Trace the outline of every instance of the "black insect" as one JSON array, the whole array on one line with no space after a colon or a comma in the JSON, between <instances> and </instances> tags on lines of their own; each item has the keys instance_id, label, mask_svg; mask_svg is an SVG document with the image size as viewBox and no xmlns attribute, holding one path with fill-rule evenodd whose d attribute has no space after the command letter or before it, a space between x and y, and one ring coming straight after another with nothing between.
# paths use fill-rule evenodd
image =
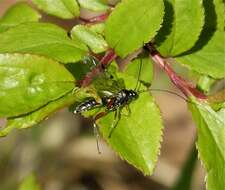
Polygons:
<instances>
[{"instance_id":1,"label":"black insect","mask_svg":"<svg viewBox=\"0 0 225 190\"><path fill-rule=\"evenodd\" d=\"M112 81L110 85L108 86L112 86L116 91L111 90L113 89L104 89L104 87L100 88L104 85L102 84L97 84L99 87L101 92L100 94L100 98L101 102L98 102L93 98L88 99L81 103L75 108L74 113L80 113L91 110L97 108L105 108L105 110L99 113L93 118L94 122L94 132L96 136L98 150L99 150L98 141L99 134L97 124L96 126L96 121L111 112L115 112L114 119L112 123L110 131L108 137L110 138L113 132L121 118L121 112L124 107L126 107L128 111L129 115L131 112L129 106L130 103L139 98L139 90L140 86L139 81L141 70L142 65L142 61L141 60L138 76L137 82L136 86L134 90L132 89L120 88L122 87L118 83L118 81L114 80L112 76L108 77L107 76L105 80ZM109 75L108 71L104 75Z\"/></svg>"},{"instance_id":2,"label":"black insect","mask_svg":"<svg viewBox=\"0 0 225 190\"><path fill-rule=\"evenodd\" d=\"M179 96L181 96L168 90L154 89L149 89L141 91L140 90L141 85L140 78L142 67L142 61L141 59L137 82L135 87L134 89L130 89L122 88L118 85L118 81L114 80L110 75L110 77L106 77L106 80L111 81L113 83L109 85L117 89L116 91L112 91L112 89L104 89L104 87L100 87L105 85L101 84L97 84L101 90L100 98L101 102L97 102L94 98L90 98L81 103L75 108L74 113L80 113L91 110L97 108L105 108L105 110L99 113L93 118L94 128L94 132L96 136L97 143L97 147L99 152L98 138L99 138L98 126L96 125L96 121L101 118L105 116L109 113L114 112L114 117L108 137L110 138L113 133L114 130L118 124L121 118L121 112L124 107L128 110L128 114L132 113L131 112L129 107L130 103L138 99L140 93L150 91L161 91L174 94ZM110 74L108 72L104 74Z\"/></svg>"}]
</instances>

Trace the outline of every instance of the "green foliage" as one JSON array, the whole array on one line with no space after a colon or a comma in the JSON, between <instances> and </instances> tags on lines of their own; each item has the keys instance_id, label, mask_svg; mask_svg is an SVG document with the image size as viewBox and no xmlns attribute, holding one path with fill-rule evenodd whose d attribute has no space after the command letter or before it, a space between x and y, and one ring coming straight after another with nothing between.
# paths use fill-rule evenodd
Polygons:
<instances>
[{"instance_id":1,"label":"green foliage","mask_svg":"<svg viewBox=\"0 0 225 190\"><path fill-rule=\"evenodd\" d=\"M106 51L108 48L108 46L102 35L99 34L89 27L88 26L78 25L77 25L72 29L71 34L71 35L74 40L79 42L80 41L87 45L94 53L100 53Z\"/></svg>"},{"instance_id":2,"label":"green foliage","mask_svg":"<svg viewBox=\"0 0 225 190\"><path fill-rule=\"evenodd\" d=\"M124 57L141 47L144 45L142 44L149 42L156 34L159 29L162 22L164 11L163 13L164 6L162 0L138 0L140 1L132 0L126 0L119 3L109 17L106 22L106 27L105 32L106 36L106 40L110 46L115 49L116 53L122 57Z\"/></svg>"},{"instance_id":3,"label":"green foliage","mask_svg":"<svg viewBox=\"0 0 225 190\"><path fill-rule=\"evenodd\" d=\"M63 81L75 81L72 75L61 65L53 60L42 57L36 55L8 54L0 54L0 117L9 117L16 116L28 113L33 111L43 106L49 102L57 99L63 96L74 88L74 83L63 83ZM61 79L62 83L56 83Z\"/></svg>"},{"instance_id":4,"label":"green foliage","mask_svg":"<svg viewBox=\"0 0 225 190\"><path fill-rule=\"evenodd\" d=\"M49 14L62 18L66 19L70 19L76 17L78 17L80 12L79 9L79 7L76 1L74 0L53 0L55 1L49 0L32 0L35 5L37 5L38 8Z\"/></svg>"},{"instance_id":5,"label":"green foliage","mask_svg":"<svg viewBox=\"0 0 225 190\"><path fill-rule=\"evenodd\" d=\"M224 59L225 55L224 40L225 42L224 27L224 4L222 0L204 0L205 12L205 24L202 32L199 39L194 47L189 51L180 57L175 58L180 62L185 65L189 68L199 73L208 75L216 79L225 77L225 61Z\"/></svg>"},{"instance_id":6,"label":"green foliage","mask_svg":"<svg viewBox=\"0 0 225 190\"><path fill-rule=\"evenodd\" d=\"M22 129L31 127L39 123L46 118L51 114L60 109L66 106L68 106L76 102L81 102L86 98L91 96L93 94L87 94L89 93L84 90L81 90L77 91L73 91L68 93L61 97L56 100L51 101L47 103L47 104L32 112L16 117L12 118L8 118L6 126L2 129L0 131L0 137L8 135L13 129Z\"/></svg>"},{"instance_id":7,"label":"green foliage","mask_svg":"<svg viewBox=\"0 0 225 190\"><path fill-rule=\"evenodd\" d=\"M34 175L30 175L26 177L25 177L22 182L19 188L19 190L39 190L41 189L36 180L35 176Z\"/></svg>"},{"instance_id":8,"label":"green foliage","mask_svg":"<svg viewBox=\"0 0 225 190\"><path fill-rule=\"evenodd\" d=\"M150 85L153 79L153 65L149 57L141 57L134 60L130 63L128 64L126 68L126 72L127 74L132 76L137 80L138 80L138 76L140 81L141 82L145 85ZM135 84L130 84L134 86L129 87L132 88L136 87L133 85ZM139 76L139 71L141 72Z\"/></svg>"},{"instance_id":9,"label":"green foliage","mask_svg":"<svg viewBox=\"0 0 225 190\"><path fill-rule=\"evenodd\" d=\"M158 50L165 56L175 56L187 51L192 48L198 39L202 29L204 20L204 13L202 4L202 0L181 0L177 1L171 0L166 0L165 3L166 7L165 11L166 11L164 19L163 27L161 29L155 41L159 44Z\"/></svg>"},{"instance_id":10,"label":"green foliage","mask_svg":"<svg viewBox=\"0 0 225 190\"><path fill-rule=\"evenodd\" d=\"M10 29L5 32L1 33L0 38L0 53L28 53L40 55L43 55L64 63L80 61L85 54L87 50L82 44L74 43L67 35L66 31L56 25L44 23L25 23L14 27Z\"/></svg>"},{"instance_id":11,"label":"green foliage","mask_svg":"<svg viewBox=\"0 0 225 190\"><path fill-rule=\"evenodd\" d=\"M109 6L106 5L103 0L78 0L79 3L81 7L86 9L98 12L99 11L105 11L109 9Z\"/></svg>"},{"instance_id":12,"label":"green foliage","mask_svg":"<svg viewBox=\"0 0 225 190\"><path fill-rule=\"evenodd\" d=\"M225 179L225 122L224 115L221 115L212 110L208 105L204 104L196 103L196 105L191 105L191 110L195 121L197 125L198 133L198 139L197 146L201 160L202 160L207 171L207 189L212 190L219 190L224 188L225 184L224 177Z\"/></svg>"},{"instance_id":13,"label":"green foliage","mask_svg":"<svg viewBox=\"0 0 225 190\"><path fill-rule=\"evenodd\" d=\"M119 155L147 175L152 174L159 152L163 126L160 112L153 98L147 91L153 79L153 66L152 61L145 53L140 54L127 65L119 65L126 72L120 73L115 62L107 68L106 72L99 74L93 78L91 85L85 88L76 86L75 82L81 80L93 67L92 56L101 57L110 48L114 49L117 55L124 58L148 42L155 44L159 53L167 57L172 57L174 61L184 65L201 77L199 86L202 90L207 92L213 83L220 79L225 78L224 43L224 7L223 0L182 0L178 1L170 0L123 0L112 10L105 0L58 0L54 1L48 0L33 0L34 4L46 13L65 19L79 17L80 7L97 12L110 12L109 18L104 22L89 24L79 24L74 26L70 33L56 25L39 22L41 15L25 3L17 3L7 11L0 20L0 117L6 117L8 122L4 128L0 130L0 136L5 136L14 129L21 129L34 126L59 109L66 106L76 105L89 97L93 97L100 102L103 95L117 93L123 89L142 90L138 98L130 103L130 114L128 106L120 107L121 118L117 115L118 124L109 139L109 133L115 122L115 112L110 112L104 117L98 120L101 132L104 138L108 143ZM200 157L207 172L207 190L222 190L225 186L225 149L224 90L223 95L214 97L212 102L209 96L206 102L202 103L192 98L193 102L190 106L198 131L198 139L197 146ZM29 177L21 187L21 190L32 189L33 178ZM141 61L142 65L140 78L141 88L135 89L139 75ZM177 187L180 188L180 184L186 183L187 188L190 187L190 180L181 180ZM100 110L95 110L85 115L95 114ZM127 62L120 59L117 59L123 63ZM61 63L67 64L65 68ZM100 111L105 111L105 106Z\"/></svg>"},{"instance_id":14,"label":"green foliage","mask_svg":"<svg viewBox=\"0 0 225 190\"><path fill-rule=\"evenodd\" d=\"M109 133L113 123L114 123L114 113L110 113L98 122L99 125L104 138L105 138L111 147L124 159L139 169L145 174L148 175L152 174L159 152L162 135L162 129L163 127L159 109L155 104L153 97L146 93L142 93L136 101L130 104L130 108L131 112L129 116L124 107L123 111L120 119L116 128L112 134L111 138L108 138Z\"/></svg>"},{"instance_id":15,"label":"green foliage","mask_svg":"<svg viewBox=\"0 0 225 190\"><path fill-rule=\"evenodd\" d=\"M30 6L23 2L19 2L8 9L7 11L0 20L0 32L2 32L6 30L11 27L15 26L22 23L29 22L33 22L38 21L41 17L41 15L36 11L30 7Z\"/></svg>"}]
</instances>

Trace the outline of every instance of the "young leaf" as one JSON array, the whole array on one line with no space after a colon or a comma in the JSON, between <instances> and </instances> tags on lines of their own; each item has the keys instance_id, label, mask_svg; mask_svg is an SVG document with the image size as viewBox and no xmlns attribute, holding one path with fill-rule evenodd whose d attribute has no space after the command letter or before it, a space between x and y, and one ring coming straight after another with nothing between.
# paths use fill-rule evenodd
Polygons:
<instances>
[{"instance_id":1,"label":"young leaf","mask_svg":"<svg viewBox=\"0 0 225 190\"><path fill-rule=\"evenodd\" d=\"M79 7L76 1L77 0L53 0L55 1L49 0L32 0L35 5L40 9L44 11L49 14L62 18L67 19L72 19L70 18L78 17L80 12L79 9Z\"/></svg>"},{"instance_id":2,"label":"young leaf","mask_svg":"<svg viewBox=\"0 0 225 190\"><path fill-rule=\"evenodd\" d=\"M103 37L99 34L91 30L90 30L88 26L81 25L77 25L72 29L71 34L72 37L76 42L77 40L82 42L88 46L89 46L92 51L97 54L103 52L107 50L108 46L106 42Z\"/></svg>"},{"instance_id":3,"label":"young leaf","mask_svg":"<svg viewBox=\"0 0 225 190\"><path fill-rule=\"evenodd\" d=\"M224 5L222 0L209 0L204 2L204 6L206 10L205 13L206 14L205 21L205 25L200 37L196 45L189 51L181 56L176 58L177 61L183 64L193 70L202 74L205 74L217 79L225 77L224 60L225 51L224 44L225 39L224 30Z\"/></svg>"},{"instance_id":4,"label":"young leaf","mask_svg":"<svg viewBox=\"0 0 225 190\"><path fill-rule=\"evenodd\" d=\"M26 177L25 177L22 182L19 188L19 190L40 190L40 187L37 182L34 175L30 175Z\"/></svg>"},{"instance_id":5,"label":"young leaf","mask_svg":"<svg viewBox=\"0 0 225 190\"><path fill-rule=\"evenodd\" d=\"M138 0L140 1L134 0L126 0L119 3L111 14L106 22L106 31L105 29L106 40L110 47L115 49L116 53L122 57L124 57L135 50L143 46L143 43L149 42L156 34L160 27L163 18L164 10L164 5L162 0Z\"/></svg>"},{"instance_id":6,"label":"young leaf","mask_svg":"<svg viewBox=\"0 0 225 190\"><path fill-rule=\"evenodd\" d=\"M52 113L64 107L72 104L75 102L80 102L84 100L86 98L91 96L85 90L77 90L73 92L70 92L62 97L54 101L49 102L49 103L37 110L26 115L21 116L13 118L11 118L7 120L7 124L4 128L0 130L0 137L6 136L7 135L14 129L22 129L26 128L31 127L39 123L46 118Z\"/></svg>"},{"instance_id":7,"label":"young leaf","mask_svg":"<svg viewBox=\"0 0 225 190\"><path fill-rule=\"evenodd\" d=\"M1 19L0 20L0 32L2 32L6 30L11 27L15 26L22 23L29 22L33 22L38 21L41 17L41 16L37 11L30 7L27 3L22 2L18 2L20 3L17 3L8 9Z\"/></svg>"},{"instance_id":8,"label":"young leaf","mask_svg":"<svg viewBox=\"0 0 225 190\"><path fill-rule=\"evenodd\" d=\"M192 113L194 119L197 124L198 134L198 139L197 146L200 156L200 157L204 164L204 166L207 172L207 190L222 190L225 186L225 148L225 121L224 116L225 115L221 116L212 110L208 105L204 104L199 104L199 103L194 106L191 106Z\"/></svg>"},{"instance_id":9,"label":"young leaf","mask_svg":"<svg viewBox=\"0 0 225 190\"><path fill-rule=\"evenodd\" d=\"M165 8L166 13L165 14L163 26L159 32L156 38L156 42L159 46L158 49L162 55L167 56L175 56L187 51L192 48L198 39L202 29L204 22L204 12L202 2L202 0L181 0L177 1L171 0L167 0L169 1L165 1Z\"/></svg>"},{"instance_id":10,"label":"young leaf","mask_svg":"<svg viewBox=\"0 0 225 190\"><path fill-rule=\"evenodd\" d=\"M124 159L139 169L145 174L148 175L152 174L154 168L156 163L159 152L160 145L162 133L162 122L160 112L153 99L148 93L142 93L138 99L130 104L131 114L128 116L124 115L128 113L122 113L121 118L112 134L111 138L108 137L113 123L114 123L114 113L111 113L104 117L105 118L100 119L98 123L103 136L107 141L110 146Z\"/></svg>"},{"instance_id":11,"label":"young leaf","mask_svg":"<svg viewBox=\"0 0 225 190\"><path fill-rule=\"evenodd\" d=\"M0 54L0 117L11 117L20 115L28 113L33 111L43 106L51 101L53 101L63 96L74 88L75 84L63 82L64 81L73 81L75 80L71 74L64 67L64 66L52 60L42 57L34 55L24 54L26 55L18 54Z\"/></svg>"},{"instance_id":12,"label":"young leaf","mask_svg":"<svg viewBox=\"0 0 225 190\"><path fill-rule=\"evenodd\" d=\"M25 23L14 27L0 34L0 53L28 53L47 56L63 63L75 62L81 60L86 53L87 49L83 45L76 43L68 37L66 31L56 25L43 23Z\"/></svg>"},{"instance_id":13,"label":"young leaf","mask_svg":"<svg viewBox=\"0 0 225 190\"><path fill-rule=\"evenodd\" d=\"M102 0L78 0L79 3L81 7L89 10L98 12L99 11L105 11L109 9L109 8L110 7L105 4L104 3Z\"/></svg>"}]
</instances>

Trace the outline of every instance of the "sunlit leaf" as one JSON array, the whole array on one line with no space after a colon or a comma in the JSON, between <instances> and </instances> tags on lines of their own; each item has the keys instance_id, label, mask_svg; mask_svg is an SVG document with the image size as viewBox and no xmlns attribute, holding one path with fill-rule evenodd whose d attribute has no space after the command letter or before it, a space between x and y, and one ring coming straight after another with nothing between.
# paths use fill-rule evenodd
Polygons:
<instances>
[{"instance_id":1,"label":"sunlit leaf","mask_svg":"<svg viewBox=\"0 0 225 190\"><path fill-rule=\"evenodd\" d=\"M63 96L74 88L75 83L63 83L63 81L76 81L73 77L64 67L64 66L52 60L42 57L33 55L25 54L26 55L18 54L0 54L0 117L10 117L25 114L40 108L51 101L53 101ZM56 81L61 81L61 83L57 83Z\"/></svg>"},{"instance_id":2,"label":"sunlit leaf","mask_svg":"<svg viewBox=\"0 0 225 190\"><path fill-rule=\"evenodd\" d=\"M113 126L118 118L114 118L115 112L111 112L106 116L98 121L99 126L103 136L111 147L124 159L134 166L141 170L144 174L148 175L152 174L154 168L156 164L157 158L159 154L160 144L162 137L162 131L163 127L159 109L155 102L153 97L147 92L139 94L138 98L129 104L130 110L130 115L128 110L124 106L121 113L121 117L117 125L110 138L109 137L110 132ZM126 89L134 90L136 83L137 79L127 73L123 74L119 74L118 77L122 77L125 81L126 85Z\"/></svg>"},{"instance_id":3,"label":"sunlit leaf","mask_svg":"<svg viewBox=\"0 0 225 190\"><path fill-rule=\"evenodd\" d=\"M0 34L0 53L28 53L40 55L43 55L64 63L80 61L86 53L87 49L81 44L76 43L69 38L66 31L56 25L43 23L24 23L26 24L21 24L10 29Z\"/></svg>"},{"instance_id":4,"label":"sunlit leaf","mask_svg":"<svg viewBox=\"0 0 225 190\"><path fill-rule=\"evenodd\" d=\"M62 18L67 19L72 19L70 18L78 17L80 12L79 9L79 7L76 1L77 0L53 0L55 1L49 0L32 0L35 5L40 9L44 11L49 14Z\"/></svg>"},{"instance_id":5,"label":"sunlit leaf","mask_svg":"<svg viewBox=\"0 0 225 190\"><path fill-rule=\"evenodd\" d=\"M106 51L108 48L108 46L106 42L102 36L96 32L92 31L88 26L81 25L77 25L72 29L71 34L72 38L75 40L81 41L82 42L88 46L94 53L100 53Z\"/></svg>"},{"instance_id":6,"label":"sunlit leaf","mask_svg":"<svg viewBox=\"0 0 225 190\"><path fill-rule=\"evenodd\" d=\"M108 7L105 3L104 5L104 1L100 0L78 0L79 3L81 7L89 10L96 11L105 11L109 9L109 5Z\"/></svg>"},{"instance_id":7,"label":"sunlit leaf","mask_svg":"<svg viewBox=\"0 0 225 190\"><path fill-rule=\"evenodd\" d=\"M20 3L17 3L8 9L0 20L0 32L2 32L6 30L11 27L15 26L22 23L29 22L33 22L38 21L41 17L41 15L35 10L31 8L28 4L23 2L18 2Z\"/></svg>"},{"instance_id":8,"label":"sunlit leaf","mask_svg":"<svg viewBox=\"0 0 225 190\"><path fill-rule=\"evenodd\" d=\"M145 174L148 175L152 174L154 168L156 164L157 158L159 154L159 151L162 133L162 122L159 109L155 104L154 99L147 93L139 95L138 99L130 104L131 114L127 116L123 114L127 114L125 110L122 114L118 124L112 134L111 139L109 136L110 130L114 121L114 113L110 113L98 122L99 125L104 137L107 141L110 146L124 159L139 169Z\"/></svg>"},{"instance_id":9,"label":"sunlit leaf","mask_svg":"<svg viewBox=\"0 0 225 190\"><path fill-rule=\"evenodd\" d=\"M193 117L197 125L198 134L198 138L197 147L202 161L207 172L207 176L206 180L207 184L207 190L222 190L225 186L225 147L225 119L224 115L222 116L211 109L208 105L204 104L197 103L195 106L191 106Z\"/></svg>"},{"instance_id":10,"label":"sunlit leaf","mask_svg":"<svg viewBox=\"0 0 225 190\"><path fill-rule=\"evenodd\" d=\"M165 1L165 14L163 26L159 32L156 38L156 42L158 46L158 49L162 55L167 56L175 56L187 51L192 48L198 39L202 29L204 22L204 11L202 3L202 0L181 0L177 1L173 0Z\"/></svg>"},{"instance_id":11,"label":"sunlit leaf","mask_svg":"<svg viewBox=\"0 0 225 190\"><path fill-rule=\"evenodd\" d=\"M143 46L143 44L150 41L156 34L160 27L163 18L164 10L164 5L162 0L156 0L158 1L152 0L126 0L118 4L109 17L106 22L106 28L105 30L106 40L110 47L115 49L116 53L122 57L124 57L135 50Z\"/></svg>"},{"instance_id":12,"label":"sunlit leaf","mask_svg":"<svg viewBox=\"0 0 225 190\"><path fill-rule=\"evenodd\" d=\"M205 25L198 42L192 49L180 57L177 57L176 60L189 68L202 74L205 74L217 79L218 78L225 78L225 52L224 43L225 39L224 30L224 19L225 21L224 12L224 4L222 0L205 0L204 2L206 18L205 19Z\"/></svg>"}]
</instances>

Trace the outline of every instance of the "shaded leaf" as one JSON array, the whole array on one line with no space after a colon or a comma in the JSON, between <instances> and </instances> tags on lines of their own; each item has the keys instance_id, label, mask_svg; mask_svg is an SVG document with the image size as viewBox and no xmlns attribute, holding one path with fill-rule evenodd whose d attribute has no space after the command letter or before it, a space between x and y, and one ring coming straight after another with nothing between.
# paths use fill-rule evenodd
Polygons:
<instances>
[{"instance_id":1,"label":"shaded leaf","mask_svg":"<svg viewBox=\"0 0 225 190\"><path fill-rule=\"evenodd\" d=\"M225 150L225 122L224 115L222 116L211 109L208 105L204 104L197 103L195 106L191 105L191 110L195 121L197 125L198 133L198 138L197 147L202 161L207 172L207 190L222 190L225 186Z\"/></svg>"},{"instance_id":2,"label":"shaded leaf","mask_svg":"<svg viewBox=\"0 0 225 190\"><path fill-rule=\"evenodd\" d=\"M0 34L0 53L28 53L42 55L52 58L63 63L74 62L81 60L86 53L87 49L83 45L74 43L67 35L66 31L61 28L57 26L52 24L36 23L26 23L14 27Z\"/></svg>"},{"instance_id":3,"label":"shaded leaf","mask_svg":"<svg viewBox=\"0 0 225 190\"><path fill-rule=\"evenodd\" d=\"M9 117L16 116L28 113L40 108L51 101L55 100L63 96L74 88L75 84L73 83L63 83L63 81L73 81L75 80L71 74L64 67L64 66L52 60L42 57L33 55L25 54L26 55L18 54L0 54L0 117ZM61 81L61 83L57 83L56 81Z\"/></svg>"},{"instance_id":4,"label":"shaded leaf","mask_svg":"<svg viewBox=\"0 0 225 190\"><path fill-rule=\"evenodd\" d=\"M38 21L41 17L41 16L37 11L30 7L27 3L21 2L19 2L10 7L3 16L4 17L0 18L0 32L2 32L6 30L11 27L15 26L22 23L29 22L33 22Z\"/></svg>"},{"instance_id":5,"label":"shaded leaf","mask_svg":"<svg viewBox=\"0 0 225 190\"><path fill-rule=\"evenodd\" d=\"M143 46L143 44L150 41L156 34L160 27L163 18L164 10L164 5L162 0L138 0L140 1L134 0L126 0L119 3L109 17L106 22L106 28L105 30L106 40L110 47L115 49L116 53L122 57L124 57L135 50Z\"/></svg>"},{"instance_id":6,"label":"shaded leaf","mask_svg":"<svg viewBox=\"0 0 225 190\"><path fill-rule=\"evenodd\" d=\"M99 11L105 11L109 9L109 5L108 7L102 0L78 0L79 3L81 7L89 10L96 11L96 12Z\"/></svg>"},{"instance_id":7,"label":"shaded leaf","mask_svg":"<svg viewBox=\"0 0 225 190\"><path fill-rule=\"evenodd\" d=\"M103 37L99 34L95 32L92 30L90 30L88 26L81 25L77 25L72 29L71 34L72 37L76 42L77 40L82 42L88 46L89 46L91 50L95 53L100 53L106 51L108 48L108 46L106 42Z\"/></svg>"},{"instance_id":8,"label":"shaded leaf","mask_svg":"<svg viewBox=\"0 0 225 190\"><path fill-rule=\"evenodd\" d=\"M76 17L78 17L80 12L79 9L79 7L76 1L77 0L53 0L55 1L49 0L32 0L35 5L40 9L49 14L62 18L66 19L70 19Z\"/></svg>"},{"instance_id":9,"label":"shaded leaf","mask_svg":"<svg viewBox=\"0 0 225 190\"><path fill-rule=\"evenodd\" d=\"M202 74L205 74L217 79L225 77L225 62L224 58L225 52L224 43L225 39L224 30L224 5L222 0L205 0L204 3L206 17L205 18L205 25L199 40L195 46L189 51L181 56L176 58L176 60L191 69Z\"/></svg>"},{"instance_id":10,"label":"shaded leaf","mask_svg":"<svg viewBox=\"0 0 225 190\"><path fill-rule=\"evenodd\" d=\"M163 26L159 32L156 38L156 42L159 46L158 49L162 55L167 56L175 56L187 51L191 49L194 45L198 39L202 29L204 22L204 11L202 3L202 0L181 0L177 1L169 0L165 2L166 11Z\"/></svg>"}]
</instances>

